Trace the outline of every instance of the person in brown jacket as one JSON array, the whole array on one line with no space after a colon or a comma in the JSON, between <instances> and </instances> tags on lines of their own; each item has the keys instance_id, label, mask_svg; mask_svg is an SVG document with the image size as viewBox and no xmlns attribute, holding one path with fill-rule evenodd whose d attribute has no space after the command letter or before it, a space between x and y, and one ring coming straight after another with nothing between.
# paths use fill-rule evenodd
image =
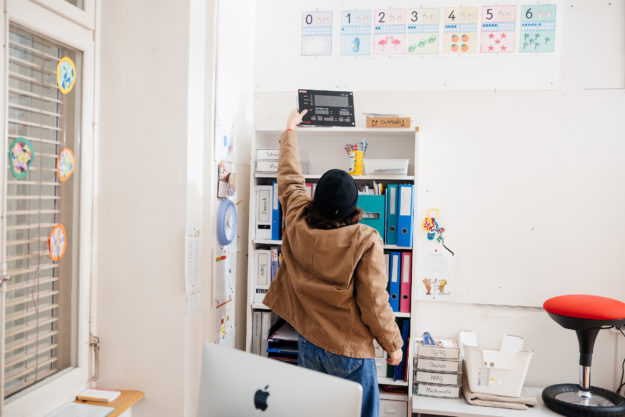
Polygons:
<instances>
[{"instance_id":1,"label":"person in brown jacket","mask_svg":"<svg viewBox=\"0 0 625 417\"><path fill-rule=\"evenodd\" d=\"M309 197L301 171L297 138L294 130L306 112L293 111L288 118L286 131L280 136L280 150L277 181L279 198L282 205L285 227L282 243L283 261L264 299L263 303L291 325L300 334L298 365L358 382L363 386L362 416L379 416L379 398L373 341L374 337L389 355L387 362L394 366L401 362L403 341L389 302L382 239L376 230L359 222L363 213L357 206L358 190L353 178L347 172L336 169L326 172L318 181L313 200Z\"/></svg>"}]
</instances>

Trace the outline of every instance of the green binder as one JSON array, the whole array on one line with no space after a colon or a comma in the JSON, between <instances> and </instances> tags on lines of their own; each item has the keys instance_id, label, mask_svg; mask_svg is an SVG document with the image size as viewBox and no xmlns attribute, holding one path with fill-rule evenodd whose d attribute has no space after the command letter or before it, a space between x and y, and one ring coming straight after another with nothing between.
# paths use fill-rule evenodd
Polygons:
<instances>
[{"instance_id":1,"label":"green binder","mask_svg":"<svg viewBox=\"0 0 625 417\"><path fill-rule=\"evenodd\" d=\"M384 240L385 216L385 195L359 195L358 197L357 206L364 211L364 215L361 221L361 223L365 224L377 230L382 238Z\"/></svg>"}]
</instances>

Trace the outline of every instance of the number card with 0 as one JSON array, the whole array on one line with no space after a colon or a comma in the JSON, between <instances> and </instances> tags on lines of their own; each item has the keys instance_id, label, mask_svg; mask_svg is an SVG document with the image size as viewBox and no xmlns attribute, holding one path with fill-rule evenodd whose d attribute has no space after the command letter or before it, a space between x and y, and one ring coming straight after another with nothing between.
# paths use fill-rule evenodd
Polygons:
<instances>
[{"instance_id":1,"label":"number card with 0","mask_svg":"<svg viewBox=\"0 0 625 417\"><path fill-rule=\"evenodd\" d=\"M332 55L332 11L311 11L302 13L301 48L301 56L328 56Z\"/></svg>"},{"instance_id":2,"label":"number card with 0","mask_svg":"<svg viewBox=\"0 0 625 417\"><path fill-rule=\"evenodd\" d=\"M477 33L478 11L478 7L444 7L444 22L443 47L444 53L453 54L460 54L475 53L477 44Z\"/></svg>"},{"instance_id":3,"label":"number card with 0","mask_svg":"<svg viewBox=\"0 0 625 417\"><path fill-rule=\"evenodd\" d=\"M483 6L481 13L481 34L480 53L514 53L515 43L516 6L512 5L510 6Z\"/></svg>"},{"instance_id":4,"label":"number card with 0","mask_svg":"<svg viewBox=\"0 0 625 417\"><path fill-rule=\"evenodd\" d=\"M373 50L374 55L402 55L406 53L406 9L374 9L374 27Z\"/></svg>"},{"instance_id":5,"label":"number card with 0","mask_svg":"<svg viewBox=\"0 0 625 417\"><path fill-rule=\"evenodd\" d=\"M417 54L434 54L438 53L439 43L440 8L418 8L416 9L408 9L407 20L407 51L408 55Z\"/></svg>"}]
</instances>

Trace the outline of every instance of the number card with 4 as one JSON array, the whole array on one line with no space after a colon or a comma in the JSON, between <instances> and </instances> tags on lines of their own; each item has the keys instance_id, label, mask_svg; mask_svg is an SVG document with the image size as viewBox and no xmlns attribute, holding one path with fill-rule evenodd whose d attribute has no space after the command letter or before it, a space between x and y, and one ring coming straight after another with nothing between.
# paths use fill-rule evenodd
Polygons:
<instances>
[{"instance_id":1,"label":"number card with 4","mask_svg":"<svg viewBox=\"0 0 625 417\"><path fill-rule=\"evenodd\" d=\"M521 8L521 24L519 48L521 52L554 52L555 48L556 12L556 4L535 4L533 5L523 5Z\"/></svg>"},{"instance_id":2,"label":"number card with 4","mask_svg":"<svg viewBox=\"0 0 625 417\"><path fill-rule=\"evenodd\" d=\"M481 36L480 53L510 53L514 52L515 44L515 34L516 6L512 5L510 6L483 6L481 14Z\"/></svg>"},{"instance_id":3,"label":"number card with 4","mask_svg":"<svg viewBox=\"0 0 625 417\"><path fill-rule=\"evenodd\" d=\"M374 55L401 55L406 53L406 9L375 9L374 14L374 27L373 50Z\"/></svg>"},{"instance_id":4,"label":"number card with 4","mask_svg":"<svg viewBox=\"0 0 625 417\"><path fill-rule=\"evenodd\" d=\"M478 11L478 7L444 7L444 26L443 49L444 53L453 54L462 54L475 53L477 48L477 33Z\"/></svg>"},{"instance_id":5,"label":"number card with 4","mask_svg":"<svg viewBox=\"0 0 625 417\"><path fill-rule=\"evenodd\" d=\"M328 56L332 55L332 11L311 11L302 13L301 49L301 56Z\"/></svg>"},{"instance_id":6,"label":"number card with 4","mask_svg":"<svg viewBox=\"0 0 625 417\"><path fill-rule=\"evenodd\" d=\"M345 10L341 12L341 56L356 56L360 55L365 56L371 55L371 10Z\"/></svg>"},{"instance_id":7,"label":"number card with 4","mask_svg":"<svg viewBox=\"0 0 625 417\"><path fill-rule=\"evenodd\" d=\"M438 53L439 43L440 9L436 8L419 8L417 9L409 9L407 17L407 52L409 55L414 54L434 54Z\"/></svg>"}]
</instances>

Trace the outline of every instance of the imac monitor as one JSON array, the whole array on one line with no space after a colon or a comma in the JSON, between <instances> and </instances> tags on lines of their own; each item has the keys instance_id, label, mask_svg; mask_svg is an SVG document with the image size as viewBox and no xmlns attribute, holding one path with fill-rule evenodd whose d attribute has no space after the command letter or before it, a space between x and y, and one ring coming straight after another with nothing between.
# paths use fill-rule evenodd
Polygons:
<instances>
[{"instance_id":1,"label":"imac monitor","mask_svg":"<svg viewBox=\"0 0 625 417\"><path fill-rule=\"evenodd\" d=\"M359 417L361 412L362 387L357 383L263 357L210 343L206 343L203 348L203 354L198 409L198 417L229 417L252 416L281 417L293 416L304 417L334 416L351 417Z\"/></svg>"}]
</instances>

